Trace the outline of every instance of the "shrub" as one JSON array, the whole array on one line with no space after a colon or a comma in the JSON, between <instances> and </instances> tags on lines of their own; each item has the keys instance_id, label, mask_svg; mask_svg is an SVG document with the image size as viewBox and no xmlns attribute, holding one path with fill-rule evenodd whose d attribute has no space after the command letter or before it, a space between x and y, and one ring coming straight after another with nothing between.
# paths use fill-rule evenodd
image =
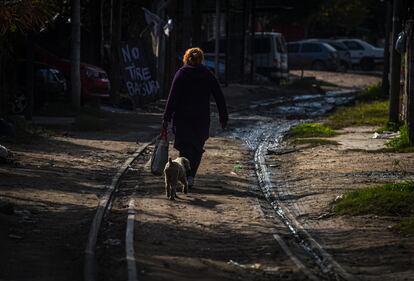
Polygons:
<instances>
[{"instance_id":1,"label":"shrub","mask_svg":"<svg viewBox=\"0 0 414 281\"><path fill-rule=\"evenodd\" d=\"M387 141L386 146L396 149L402 149L410 147L408 131L408 127L405 123L400 129L400 135L392 139L388 142Z\"/></svg>"},{"instance_id":2,"label":"shrub","mask_svg":"<svg viewBox=\"0 0 414 281\"><path fill-rule=\"evenodd\" d=\"M303 123L305 124L300 124L293 127L291 129L289 133L290 136L296 138L318 137L328 137L333 136L337 134L333 129L325 125L318 123Z\"/></svg>"}]
</instances>

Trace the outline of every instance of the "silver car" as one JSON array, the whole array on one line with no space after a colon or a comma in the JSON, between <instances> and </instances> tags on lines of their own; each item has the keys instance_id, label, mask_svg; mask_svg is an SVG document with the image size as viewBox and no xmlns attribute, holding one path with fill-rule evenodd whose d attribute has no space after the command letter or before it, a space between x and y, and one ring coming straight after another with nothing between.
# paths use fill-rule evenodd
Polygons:
<instances>
[{"instance_id":1,"label":"silver car","mask_svg":"<svg viewBox=\"0 0 414 281\"><path fill-rule=\"evenodd\" d=\"M303 69L326 70L337 70L340 63L338 52L333 47L326 43L320 42L310 42L306 40L300 41L287 43L288 54L289 68L292 69Z\"/></svg>"},{"instance_id":2,"label":"silver car","mask_svg":"<svg viewBox=\"0 0 414 281\"><path fill-rule=\"evenodd\" d=\"M337 70L338 71L342 72L346 72L348 69L352 68L352 64L351 55L349 50L347 46L341 42L330 39L308 39L305 41L312 42L320 42L325 43L329 45L335 49L338 53L339 59L339 64Z\"/></svg>"}]
</instances>

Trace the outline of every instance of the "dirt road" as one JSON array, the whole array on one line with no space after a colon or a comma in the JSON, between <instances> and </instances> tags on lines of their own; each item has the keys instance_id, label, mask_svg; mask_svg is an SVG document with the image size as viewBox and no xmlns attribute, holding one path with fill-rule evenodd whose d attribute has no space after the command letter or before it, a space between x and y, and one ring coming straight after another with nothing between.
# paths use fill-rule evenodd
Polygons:
<instances>
[{"instance_id":1,"label":"dirt road","mask_svg":"<svg viewBox=\"0 0 414 281\"><path fill-rule=\"evenodd\" d=\"M122 197L122 188L134 189L136 217L135 228L135 247L139 280L307 280L313 276L315 280L335 280L334 275L324 273L316 257L310 255L286 223L279 217L276 206L269 203L259 188L253 149L276 129L296 122L274 118L275 108L272 103L265 105L262 101L270 101L284 93L278 88L238 85L225 89L232 115L229 131L223 132L217 128L217 120L213 118L212 138L207 142L205 155L193 190L172 203L164 194L163 178L150 175L143 159L133 164L127 179L121 184L119 197L115 201L99 238L98 257L99 280L125 280L124 227L126 216L127 198ZM137 146L136 140L143 144L158 132L161 118L159 110L147 113L111 114L110 125L102 131L81 132L66 128L60 129L51 136L45 136L21 143L7 144L14 154L14 163L2 164L0 168L0 199L14 204L15 214L0 214L0 280L83 280L83 253L91 221L100 197L116 171ZM411 238L402 238L387 228L393 222L388 218L369 217L341 218L324 216L335 197L347 190L378 181L393 179L381 176L392 170L391 161L402 157L397 154L372 154L352 150L362 143L368 144L371 128L355 137L350 130L337 138L343 147L324 146L302 149L281 155L273 154L266 155L265 163L274 186L274 195L291 210L294 217L326 251L354 277L363 280L411 280L413 245ZM406 153L403 158L411 166L414 156ZM293 104L292 93L285 93ZM359 76L362 85L368 80ZM381 147L382 143L376 143L372 148ZM316 107L323 98L318 96ZM306 270L301 270L299 264L305 265Z\"/></svg>"}]
</instances>

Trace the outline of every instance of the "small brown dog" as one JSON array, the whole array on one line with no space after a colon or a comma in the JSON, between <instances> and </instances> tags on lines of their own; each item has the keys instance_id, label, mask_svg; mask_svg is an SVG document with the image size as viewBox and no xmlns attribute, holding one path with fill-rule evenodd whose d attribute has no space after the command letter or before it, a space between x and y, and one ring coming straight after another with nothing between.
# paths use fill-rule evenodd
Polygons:
<instances>
[{"instance_id":1,"label":"small brown dog","mask_svg":"<svg viewBox=\"0 0 414 281\"><path fill-rule=\"evenodd\" d=\"M186 176L186 171L190 171L190 164L188 159L184 157L179 157L173 161L170 157L164 169L166 194L169 199L173 200L177 197L176 192L177 186L179 181L183 187L182 192L187 194L188 190L188 184Z\"/></svg>"}]
</instances>

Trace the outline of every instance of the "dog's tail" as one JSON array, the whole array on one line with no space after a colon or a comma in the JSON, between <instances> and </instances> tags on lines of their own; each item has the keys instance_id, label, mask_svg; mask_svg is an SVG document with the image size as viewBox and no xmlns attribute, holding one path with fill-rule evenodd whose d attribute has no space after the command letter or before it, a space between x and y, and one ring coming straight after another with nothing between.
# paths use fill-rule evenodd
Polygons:
<instances>
[{"instance_id":1,"label":"dog's tail","mask_svg":"<svg viewBox=\"0 0 414 281\"><path fill-rule=\"evenodd\" d=\"M172 163L172 158L170 156L168 160L171 165Z\"/></svg>"}]
</instances>

